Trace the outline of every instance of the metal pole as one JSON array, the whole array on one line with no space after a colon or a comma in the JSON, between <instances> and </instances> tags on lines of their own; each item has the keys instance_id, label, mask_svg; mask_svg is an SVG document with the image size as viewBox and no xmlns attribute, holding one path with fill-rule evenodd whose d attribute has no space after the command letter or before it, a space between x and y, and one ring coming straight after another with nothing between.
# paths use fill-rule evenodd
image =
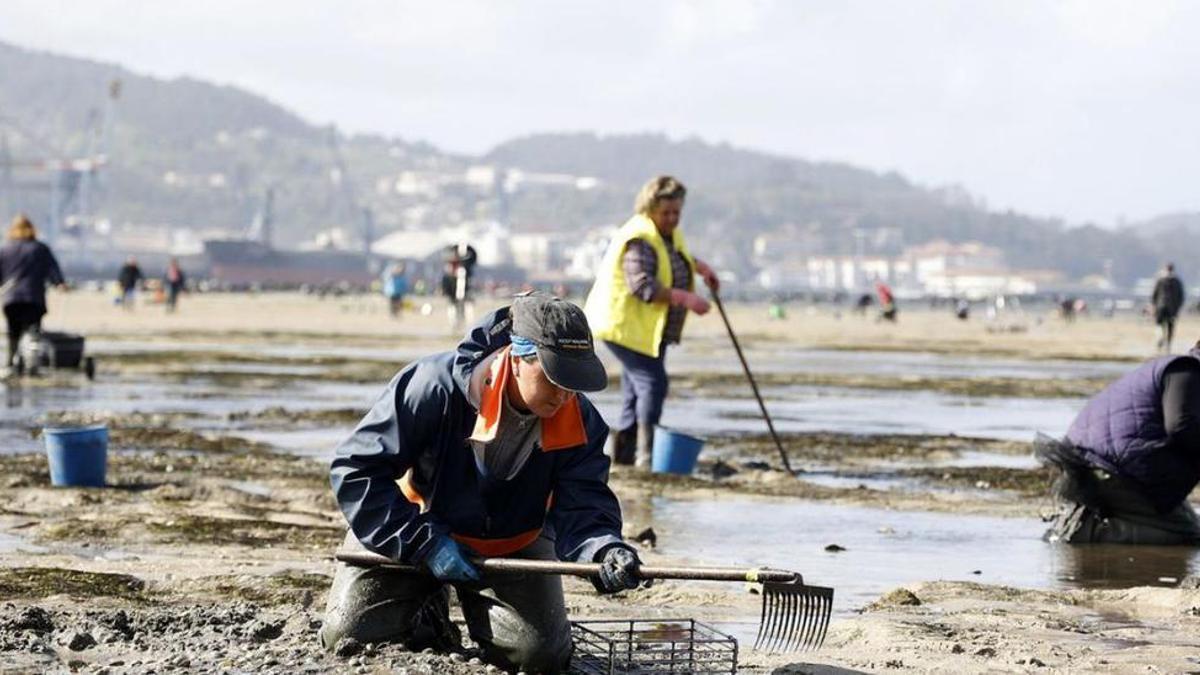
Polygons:
<instances>
[{"instance_id":1,"label":"metal pole","mask_svg":"<svg viewBox=\"0 0 1200 675\"><path fill-rule=\"evenodd\" d=\"M777 448L784 466L788 473L794 475L788 457L774 426L742 350L730 323L718 293L712 289L712 297L717 307L751 387L767 425L771 436Z\"/></svg>"}]
</instances>

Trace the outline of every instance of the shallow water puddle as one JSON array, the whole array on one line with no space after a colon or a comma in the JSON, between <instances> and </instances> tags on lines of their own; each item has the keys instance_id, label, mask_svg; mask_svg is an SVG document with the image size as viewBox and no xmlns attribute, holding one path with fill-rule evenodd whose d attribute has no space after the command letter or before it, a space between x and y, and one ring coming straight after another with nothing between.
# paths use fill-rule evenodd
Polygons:
<instances>
[{"instance_id":1,"label":"shallow water puddle","mask_svg":"<svg viewBox=\"0 0 1200 675\"><path fill-rule=\"evenodd\" d=\"M1143 585L1175 586L1177 580L1200 570L1200 550L1184 547L1071 546L1046 544L1040 538L1046 526L1039 520L899 511L777 500L745 500L685 501L656 497L650 504L650 519L658 535L659 550L669 556L705 564L776 567L800 571L811 583L836 587L835 612L846 612L863 607L894 587L930 580L972 581L1029 588L1116 588ZM832 543L847 549L836 553L823 550Z\"/></svg>"},{"instance_id":2,"label":"shallow water puddle","mask_svg":"<svg viewBox=\"0 0 1200 675\"><path fill-rule=\"evenodd\" d=\"M777 430L783 432L825 431L839 433L957 435L1008 440L1031 440L1037 430L1053 436L1062 436L1083 403L1082 399L1005 398L999 397L978 398L917 391L903 392L812 387L795 387L790 398L772 398L765 393L767 406ZM697 397L684 401L668 399L663 416L663 425L698 434L766 431L760 410L753 399L738 399ZM620 391L608 391L592 398L610 425L619 418Z\"/></svg>"},{"instance_id":3,"label":"shallow water puddle","mask_svg":"<svg viewBox=\"0 0 1200 675\"><path fill-rule=\"evenodd\" d=\"M262 483L253 481L226 480L222 483L231 489L253 496L262 497L269 497L272 491L270 487Z\"/></svg>"},{"instance_id":4,"label":"shallow water puddle","mask_svg":"<svg viewBox=\"0 0 1200 675\"><path fill-rule=\"evenodd\" d=\"M183 384L170 384L157 381L104 381L88 387L7 387L5 393L5 406L0 409L0 453L9 454L37 451L39 442L29 437L26 429L37 425L43 416L52 412L96 413L103 415L138 413L188 413L194 417L177 423L188 428L245 435L241 429L234 430L228 421L229 416L238 413L255 413L275 407L296 411L336 409L358 407L367 409L384 385L368 385L312 380L300 380L275 389L228 389L205 382L193 381ZM334 445L344 434L342 429L322 436L320 431L296 432L296 438L286 434L273 436L265 431L265 441L287 449L294 447L297 454L316 454L317 441L307 442L307 437L320 436L319 442L326 449L334 447L328 441L335 436Z\"/></svg>"},{"instance_id":5,"label":"shallow water puddle","mask_svg":"<svg viewBox=\"0 0 1200 675\"><path fill-rule=\"evenodd\" d=\"M330 357L394 362L400 364L421 357L445 347L434 344L423 344L419 342L401 347L391 348L304 343L282 344L258 343L178 342L88 340L88 351L99 360L106 355L121 355L183 353L205 353L226 354L241 357L251 353L269 358L292 358L296 359Z\"/></svg>"},{"instance_id":6,"label":"shallow water puddle","mask_svg":"<svg viewBox=\"0 0 1200 675\"><path fill-rule=\"evenodd\" d=\"M1027 360L1014 358L894 351L854 351L811 349L773 349L763 345L747 350L747 359L754 372L798 372L946 378L1023 378L1034 379L1116 377L1128 371L1132 365L1118 361L1050 360ZM684 347L672 348L668 355L668 368L673 372L698 372L741 373L741 366L730 348L725 352L709 353L703 350Z\"/></svg>"},{"instance_id":7,"label":"shallow water puddle","mask_svg":"<svg viewBox=\"0 0 1200 675\"><path fill-rule=\"evenodd\" d=\"M237 430L236 435L250 440L265 443L273 446L282 452L308 457L332 458L333 450L353 432L352 424L342 427L308 429L272 430Z\"/></svg>"},{"instance_id":8,"label":"shallow water puddle","mask_svg":"<svg viewBox=\"0 0 1200 675\"><path fill-rule=\"evenodd\" d=\"M316 379L328 370L328 367L319 365L250 363L208 362L199 362L192 365L196 371L217 374L265 375L308 376Z\"/></svg>"},{"instance_id":9,"label":"shallow water puddle","mask_svg":"<svg viewBox=\"0 0 1200 675\"><path fill-rule=\"evenodd\" d=\"M867 489L883 491L897 490L906 491L914 491L918 489L929 489L920 479L883 473L868 473L808 471L798 477L799 480L828 487L847 489Z\"/></svg>"},{"instance_id":10,"label":"shallow water puddle","mask_svg":"<svg viewBox=\"0 0 1200 675\"><path fill-rule=\"evenodd\" d=\"M854 489L909 493L970 494L975 500L1000 502L1013 499L1013 493L1004 490L992 489L988 484L975 487L938 485L927 478L902 475L886 472L824 471L807 471L797 476L799 480L818 485L840 489Z\"/></svg>"},{"instance_id":11,"label":"shallow water puddle","mask_svg":"<svg viewBox=\"0 0 1200 675\"><path fill-rule=\"evenodd\" d=\"M1031 454L1017 455L980 451L965 451L958 457L929 463L933 466L959 468L990 467L1017 469L1034 469L1040 466L1039 461Z\"/></svg>"},{"instance_id":12,"label":"shallow water puddle","mask_svg":"<svg viewBox=\"0 0 1200 675\"><path fill-rule=\"evenodd\" d=\"M0 531L0 553L14 552L18 551L32 553L43 553L49 550L44 547L29 543L24 537L17 535Z\"/></svg>"}]
</instances>

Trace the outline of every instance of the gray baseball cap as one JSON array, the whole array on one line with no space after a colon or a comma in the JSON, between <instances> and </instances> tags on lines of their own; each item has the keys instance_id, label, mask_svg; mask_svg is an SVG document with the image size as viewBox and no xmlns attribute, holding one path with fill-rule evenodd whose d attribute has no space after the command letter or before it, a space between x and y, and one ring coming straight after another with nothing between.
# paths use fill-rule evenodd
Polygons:
<instances>
[{"instance_id":1,"label":"gray baseball cap","mask_svg":"<svg viewBox=\"0 0 1200 675\"><path fill-rule=\"evenodd\" d=\"M603 390L607 385L608 379L603 365L595 353L593 337L584 312L576 305L544 292L533 292L516 297L511 307L512 334L533 342L543 370L552 383L567 390L581 392L593 392Z\"/></svg>"}]
</instances>

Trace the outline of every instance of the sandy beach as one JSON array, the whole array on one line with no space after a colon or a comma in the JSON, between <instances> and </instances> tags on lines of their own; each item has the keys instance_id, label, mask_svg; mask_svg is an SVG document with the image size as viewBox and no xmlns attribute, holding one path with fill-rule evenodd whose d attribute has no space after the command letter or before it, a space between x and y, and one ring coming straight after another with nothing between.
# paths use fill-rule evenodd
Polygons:
<instances>
[{"instance_id":1,"label":"sandy beach","mask_svg":"<svg viewBox=\"0 0 1200 675\"><path fill-rule=\"evenodd\" d=\"M388 645L358 645L327 655L315 643L344 522L328 487L325 463L337 436L349 431L386 380L408 360L455 344L441 305L392 320L377 296L325 298L286 294L184 296L175 315L152 303L124 312L104 293L52 294L45 328L83 333L99 365L95 384L65 370L37 379L7 379L6 451L0 455L5 496L0 510L0 672L489 672L469 646L456 655L410 654ZM742 672L1181 672L1200 670L1200 585L1185 560L1176 576L1148 583L1026 588L987 581L1006 560L966 560L986 572L975 580L920 577L837 612L822 650L788 655L757 653L744 639L739 657ZM775 510L812 508L1033 522L1050 514L1050 472L1029 461L1029 433L988 437L948 433L859 433L853 428L785 431L785 445L799 476L788 476L763 425L730 414L729 431L711 434L697 471L690 477L645 475L617 466L610 477L625 512L627 538L654 527L657 544L640 543L646 561L701 564L708 559L678 554L705 524L660 520L663 503ZM770 319L765 305L730 305L731 317L772 405L794 388L816 397L850 390L855 396L970 401L974 415L988 417L990 402L1079 400L1101 388L1119 370L1153 354L1154 327L1140 316L1082 317L1069 324L1046 312L957 322L949 311L903 310L896 325L816 306L787 306L784 319ZM685 617L752 626L761 600L742 584L665 583L612 597L598 597L586 582L568 579L567 602L572 618ZM679 409L711 399L751 406L719 316L689 319L685 345L669 362L674 388L667 406ZM107 422L111 431L107 488L51 488L47 462L35 436L44 424ZM870 352L884 364L890 354L940 359L938 369L911 372L874 366L824 370L774 367L799 350L835 360ZM779 532L780 557L838 556L800 531ZM1188 339L1199 324L1188 314L1178 333ZM984 372L960 361L988 357Z\"/></svg>"}]
</instances>

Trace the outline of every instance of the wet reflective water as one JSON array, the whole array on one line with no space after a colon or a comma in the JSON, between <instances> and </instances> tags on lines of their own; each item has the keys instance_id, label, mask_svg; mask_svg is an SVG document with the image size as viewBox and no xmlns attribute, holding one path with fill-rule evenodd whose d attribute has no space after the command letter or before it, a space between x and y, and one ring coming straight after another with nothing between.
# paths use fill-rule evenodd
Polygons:
<instances>
[{"instance_id":1,"label":"wet reflective water","mask_svg":"<svg viewBox=\"0 0 1200 675\"><path fill-rule=\"evenodd\" d=\"M352 425L308 429L260 430L239 430L235 432L239 437L268 444L286 453L319 458L332 458L334 449L347 438L352 430Z\"/></svg>"},{"instance_id":2,"label":"wet reflective water","mask_svg":"<svg viewBox=\"0 0 1200 675\"><path fill-rule=\"evenodd\" d=\"M654 498L631 517L656 527L661 551L673 557L713 564L760 565L796 569L812 583L835 586L838 613L860 608L893 587L931 579L966 580L1033 588L1104 587L1169 584L1200 570L1200 553L1188 548L1047 545L1039 539L1045 526L1037 520L894 511L806 502L725 499L707 502ZM135 351L206 352L211 372L298 375L297 379L275 386L230 387L200 375L181 382L103 377L93 384L79 379L62 386L7 386L0 422L0 453L40 452L40 443L26 431L48 412L113 413L189 413L178 424L202 430L222 431L273 445L281 451L316 457L327 456L352 424L258 424L253 417L234 423L231 416L278 407L291 411L367 409L386 386L384 382L369 384L326 383L314 365L221 363L211 353L256 354L286 358L332 356L403 361L429 351L412 343L394 348L290 345L88 343L95 353ZM1030 440L1036 431L1060 436L1083 403L1083 399L984 398L925 391L894 391L837 387L781 386L763 389L778 430L785 432L928 434ZM1131 367L1126 363L1022 360L890 352L790 351L781 346L761 348L749 354L755 369L768 362L776 372L826 372L939 377L1114 377ZM698 434L766 431L754 399L695 396L669 400L662 423ZM927 490L929 485L911 477L845 473L809 474L802 478L840 487L864 485L881 489ZM734 354L679 350L669 358L672 370L740 373ZM1033 457L972 452L927 463L935 466L1033 468ZM605 418L614 423L621 404L617 388L593 397ZM28 550L21 537L0 534L0 550ZM263 494L264 486L233 481L227 486L251 494ZM880 462L884 470L914 466L913 462ZM825 552L828 543L844 546L843 553Z\"/></svg>"},{"instance_id":3,"label":"wet reflective water","mask_svg":"<svg viewBox=\"0 0 1200 675\"><path fill-rule=\"evenodd\" d=\"M8 533L0 532L0 553L12 552L17 551L32 553L42 553L48 550L44 547L38 546L30 543L24 538L20 536Z\"/></svg>"},{"instance_id":4,"label":"wet reflective water","mask_svg":"<svg viewBox=\"0 0 1200 675\"><path fill-rule=\"evenodd\" d=\"M63 386L8 386L0 427L29 425L47 411L159 412L194 412L205 416L187 425L220 430L224 416L277 406L295 410L358 407L365 409L385 385L328 383L320 381L321 367L310 364L263 364L220 362L207 356L205 366L210 372L299 376L296 380L274 388L232 387L199 375L178 385L146 376L141 380L102 378L93 384L82 380ZM1082 399L981 398L928 391L897 391L805 386L766 387L763 392L778 429L785 432L821 431L861 433L946 434L1020 440L1031 439L1035 430L1060 436L1083 403ZM967 377L1054 377L1115 375L1129 365L1114 362L1024 361L1016 359L952 356L911 352L846 352L827 350L784 350L784 346L767 345L750 356L784 372L830 372ZM98 341L90 346L97 354L142 351L202 352L292 358L339 356L401 361L416 355L421 341L389 347L353 347L339 345L200 343ZM698 434L764 431L764 426L753 398L694 397L669 399L663 423ZM681 349L671 353L671 369L738 372L739 367L732 353L711 354ZM265 430L260 439L306 454L316 454L318 444L337 441L336 434L298 433L292 437ZM619 391L615 388L594 397L605 418L615 423L620 406ZM0 446L0 452L26 451L30 446L26 440Z\"/></svg>"},{"instance_id":5,"label":"wet reflective water","mask_svg":"<svg viewBox=\"0 0 1200 675\"><path fill-rule=\"evenodd\" d=\"M781 393L770 387L762 391L777 431L785 432L821 431L869 434L957 434L963 436L1012 440L1032 440L1036 431L1061 437L1085 399L972 397L925 391L897 391L820 387L792 387ZM667 400L662 424L700 435L733 432L764 432L766 428L754 398L697 398ZM607 421L614 422L618 419L621 401L619 391L607 391L593 398Z\"/></svg>"},{"instance_id":6,"label":"wet reflective water","mask_svg":"<svg viewBox=\"0 0 1200 675\"><path fill-rule=\"evenodd\" d=\"M236 343L196 342L116 341L88 340L88 351L100 360L106 355L150 353L160 354L175 353L225 353L237 356L243 356L251 354L269 358L284 358L307 359L318 357L333 357L403 363L447 347L446 345L417 341L408 341L404 344L391 347L344 346L333 344L293 343L265 343L249 345Z\"/></svg>"},{"instance_id":7,"label":"wet reflective water","mask_svg":"<svg viewBox=\"0 0 1200 675\"><path fill-rule=\"evenodd\" d=\"M1039 520L899 511L800 502L723 499L712 501L682 501L654 498L648 515L658 535L658 549L666 555L712 564L766 566L799 571L811 583L836 587L835 611L844 612L863 607L894 587L921 581L940 580L973 581L1029 588L1117 588L1144 585L1173 586L1186 575L1200 573L1200 548L1096 545L1081 546L1051 545L1040 540L1045 527ZM829 543L845 547L846 551L834 553L823 550Z\"/></svg>"},{"instance_id":8,"label":"wet reflective water","mask_svg":"<svg viewBox=\"0 0 1200 675\"><path fill-rule=\"evenodd\" d=\"M319 368L308 365L213 363L213 371L307 376L277 387L229 387L200 375L179 383L168 383L148 376L142 379L101 378L96 382L72 381L64 386L22 386L19 382L6 387L5 406L0 412L0 453L37 452L39 444L24 431L47 412L160 413L187 413L197 415L179 423L190 427L215 431L231 429L225 418L234 413L252 413L273 407L300 410L368 408L385 384L326 383L319 379ZM763 391L777 428L783 432L823 431L853 433L951 434L1027 441L1037 431L1060 436L1084 401L1077 399L980 398L925 391L896 391L825 387L767 387ZM747 398L695 397L668 401L662 423L697 434L759 432L766 429L754 400ZM787 368L856 367L870 369L911 367L932 372L952 372L957 368L976 368L945 356L898 353L825 352L811 350L794 353L784 363ZM282 451L318 457L329 452L350 428L333 425L317 429L236 429L235 433L278 446ZM1026 373L1031 377L1047 371L1043 363L1023 365L1018 361L990 359L989 372ZM619 392L615 388L593 398L607 420L615 423L620 409ZM1060 362L1052 367L1090 374L1109 368L1111 364ZM200 345L209 350L245 351L245 345ZM278 354L301 355L293 345L267 349ZM362 354L366 350L329 348L323 351ZM396 350L371 350L372 355L398 355ZM1010 465L991 458L986 465Z\"/></svg>"},{"instance_id":9,"label":"wet reflective water","mask_svg":"<svg viewBox=\"0 0 1200 675\"><path fill-rule=\"evenodd\" d=\"M1030 379L1116 377L1131 369L1131 363L1116 361L1037 360L955 354L951 355L924 352L824 350L816 349L789 349L786 344L772 345L766 343L745 352L752 372L798 372L892 376L957 378L1026 378ZM668 353L668 368L672 370L702 372L741 373L742 369L731 347L711 354L685 347L671 347Z\"/></svg>"},{"instance_id":10,"label":"wet reflective water","mask_svg":"<svg viewBox=\"0 0 1200 675\"><path fill-rule=\"evenodd\" d=\"M276 407L296 411L360 408L365 412L383 388L384 384L357 384L301 379L273 389L224 387L199 376L180 384L149 380L99 380L95 383L61 387L9 385L5 391L5 405L0 411L0 453L9 454L38 451L41 445L27 431L48 413L114 414L143 413L185 413L178 425L200 430L224 431L248 437L253 434L235 428L226 420L235 413L253 413ZM316 443L327 443L327 451L350 429L330 428L323 436L321 431L288 430L281 432L261 431L261 440L304 455L319 454Z\"/></svg>"}]
</instances>

